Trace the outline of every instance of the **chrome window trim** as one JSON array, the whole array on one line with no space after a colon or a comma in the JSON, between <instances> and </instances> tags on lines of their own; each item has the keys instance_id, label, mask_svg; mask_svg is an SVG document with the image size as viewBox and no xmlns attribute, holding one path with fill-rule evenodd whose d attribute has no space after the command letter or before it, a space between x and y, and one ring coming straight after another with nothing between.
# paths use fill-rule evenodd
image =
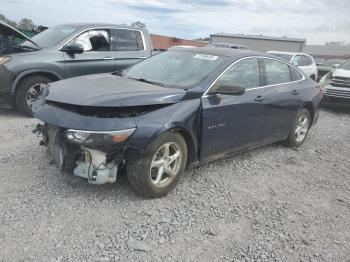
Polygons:
<instances>
[{"instance_id":1,"label":"chrome window trim","mask_svg":"<svg viewBox=\"0 0 350 262\"><path fill-rule=\"evenodd\" d=\"M304 75L305 74L301 72L301 70L290 64L284 61L274 58L263 56L248 56L239 59L235 61L226 68L212 83L204 93L202 96L202 97L206 97L210 96L206 94L208 94L210 90L221 77L233 66L237 63L243 60L248 59L255 58L260 59L258 58L274 60L285 64L297 70L302 76L302 78L298 80L287 82L277 84L261 86L262 87L258 87L248 88L244 90L247 91L261 89L269 87L273 87L287 84L300 82L306 79Z\"/></svg>"},{"instance_id":2,"label":"chrome window trim","mask_svg":"<svg viewBox=\"0 0 350 262\"><path fill-rule=\"evenodd\" d=\"M142 38L143 46L143 50L139 50L133 51L131 52L141 52L146 50L146 46L145 39L143 32L141 30L125 28L109 27L90 27L92 28L84 29L84 30L77 33L62 45L59 47L59 51L68 43L70 42L79 35L86 32L90 30L97 30L101 29L101 30L105 29L116 30L121 29L119 30L124 30L135 31L140 32ZM114 52L129 52L127 51L111 51ZM94 52L101 52L99 51L91 51ZM106 51L101 51L104 52ZM107 52L109 52L108 50Z\"/></svg>"}]
</instances>

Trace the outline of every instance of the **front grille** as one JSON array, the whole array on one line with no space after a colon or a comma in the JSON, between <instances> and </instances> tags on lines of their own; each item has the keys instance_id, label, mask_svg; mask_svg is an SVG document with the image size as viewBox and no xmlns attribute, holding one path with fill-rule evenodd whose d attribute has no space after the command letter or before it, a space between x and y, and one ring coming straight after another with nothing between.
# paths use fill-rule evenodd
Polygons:
<instances>
[{"instance_id":1,"label":"front grille","mask_svg":"<svg viewBox=\"0 0 350 262\"><path fill-rule=\"evenodd\" d=\"M331 79L330 83L332 86L339 87L345 87L350 88L350 78L343 77L333 76Z\"/></svg>"},{"instance_id":2,"label":"front grille","mask_svg":"<svg viewBox=\"0 0 350 262\"><path fill-rule=\"evenodd\" d=\"M350 88L343 88L345 89L339 88L335 89L330 87L331 88L326 88L324 95L327 96L338 97L343 98L350 99Z\"/></svg>"}]
</instances>

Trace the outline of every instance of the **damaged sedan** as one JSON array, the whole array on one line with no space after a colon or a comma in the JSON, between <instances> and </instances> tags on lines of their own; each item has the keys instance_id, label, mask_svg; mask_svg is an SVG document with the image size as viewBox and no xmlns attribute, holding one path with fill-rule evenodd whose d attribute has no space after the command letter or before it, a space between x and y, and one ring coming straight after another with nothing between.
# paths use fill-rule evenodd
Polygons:
<instances>
[{"instance_id":1,"label":"damaged sedan","mask_svg":"<svg viewBox=\"0 0 350 262\"><path fill-rule=\"evenodd\" d=\"M300 146L306 139L309 129L317 121L321 91L318 84L307 77L296 67L285 61L269 55L245 50L236 50L224 48L175 48L145 60L123 72L83 76L48 84L42 88L42 94L33 107L34 116L42 121L34 132L43 134L41 144L47 146L48 150L60 169L71 172L76 176L86 178L90 184L112 183L116 181L119 169L125 166L128 180L137 193L146 197L160 197L169 192L177 183L187 168L232 154L283 140L288 145L294 147Z\"/></svg>"}]
</instances>

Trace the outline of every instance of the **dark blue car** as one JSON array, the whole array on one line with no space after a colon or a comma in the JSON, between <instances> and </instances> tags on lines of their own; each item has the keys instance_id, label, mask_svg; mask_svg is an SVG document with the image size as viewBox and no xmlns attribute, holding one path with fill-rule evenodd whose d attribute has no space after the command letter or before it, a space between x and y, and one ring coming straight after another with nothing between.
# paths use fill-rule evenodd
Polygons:
<instances>
[{"instance_id":1,"label":"dark blue car","mask_svg":"<svg viewBox=\"0 0 350 262\"><path fill-rule=\"evenodd\" d=\"M220 48L178 48L154 56L139 63L122 73L92 75L68 79L47 85L34 107L34 115L45 123L37 127L36 131L43 134L42 144L47 146L55 161L61 169L70 170L77 176L87 178L90 184L114 183L119 169L126 166L128 179L137 193L147 197L158 197L164 195L175 186L187 168L232 154L283 140L288 145L294 147L300 146L305 140L311 126L317 121L321 92L319 85L304 75L298 68L283 60L264 54L249 51Z\"/></svg>"}]
</instances>

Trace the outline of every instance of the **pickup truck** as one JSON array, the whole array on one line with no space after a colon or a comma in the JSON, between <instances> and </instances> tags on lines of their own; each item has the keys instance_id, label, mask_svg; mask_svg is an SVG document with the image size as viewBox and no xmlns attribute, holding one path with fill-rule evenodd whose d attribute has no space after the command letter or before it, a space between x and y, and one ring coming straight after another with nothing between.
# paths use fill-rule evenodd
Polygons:
<instances>
[{"instance_id":1,"label":"pickup truck","mask_svg":"<svg viewBox=\"0 0 350 262\"><path fill-rule=\"evenodd\" d=\"M42 89L42 84L82 75L86 75L99 73L118 72L150 56L153 49L151 39L146 29L108 24L67 24L55 26L44 31L31 38L29 38L14 28L4 22L0 22L0 95L4 97L21 112L28 115L32 115L32 104L40 94Z\"/></svg>"}]
</instances>

